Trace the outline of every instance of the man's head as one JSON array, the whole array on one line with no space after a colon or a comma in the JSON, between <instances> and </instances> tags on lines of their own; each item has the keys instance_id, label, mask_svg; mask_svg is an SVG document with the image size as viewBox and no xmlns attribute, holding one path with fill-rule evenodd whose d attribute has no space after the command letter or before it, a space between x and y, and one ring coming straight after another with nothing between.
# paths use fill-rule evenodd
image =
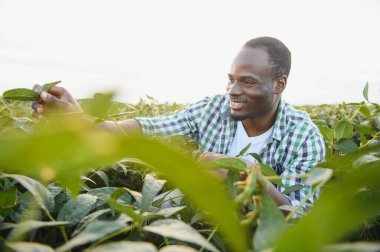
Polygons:
<instances>
[{"instance_id":1,"label":"man's head","mask_svg":"<svg viewBox=\"0 0 380 252\"><path fill-rule=\"evenodd\" d=\"M245 43L243 47L248 48L260 48L266 51L269 55L269 61L272 68L273 78L277 78L283 76L288 77L290 72L291 64L291 53L284 43L279 40L275 38L269 37L260 37L249 40Z\"/></svg>"},{"instance_id":2,"label":"man's head","mask_svg":"<svg viewBox=\"0 0 380 252\"><path fill-rule=\"evenodd\" d=\"M282 42L274 38L266 37L259 37L246 42L234 60L229 75L229 82L227 86L227 91L231 101L231 117L237 120L253 119L264 116L276 110L283 90L285 89L290 69L291 62L290 51Z\"/></svg>"}]
</instances>

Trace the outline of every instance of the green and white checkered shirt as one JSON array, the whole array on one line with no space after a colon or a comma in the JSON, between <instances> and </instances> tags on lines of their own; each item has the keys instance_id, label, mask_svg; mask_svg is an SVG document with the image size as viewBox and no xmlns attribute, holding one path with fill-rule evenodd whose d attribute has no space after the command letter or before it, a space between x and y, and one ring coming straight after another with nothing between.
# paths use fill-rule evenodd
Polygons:
<instances>
[{"instance_id":1,"label":"green and white checkered shirt","mask_svg":"<svg viewBox=\"0 0 380 252\"><path fill-rule=\"evenodd\" d=\"M281 193L287 188L294 185L303 185L304 181L299 178L288 178L293 175L300 175L309 172L311 168L315 166L324 159L325 153L325 147L323 139L317 127L311 120L307 113L297 110L281 100L280 102L272 136L266 145L259 154L263 162L270 166L280 175L284 177L282 180L284 187L276 187ZM217 95L212 97L208 97L198 102L189 105L183 110L167 116L148 118L135 118L141 124L144 135L159 135L165 137L176 135L185 135L194 140L198 141L201 151L206 151L223 154L227 154L232 143L237 129L237 121L230 117L229 99L227 95ZM305 187L297 191L290 193L288 197L294 206L299 204L301 199L311 191L311 187ZM317 194L306 203L312 204Z\"/></svg>"}]
</instances>

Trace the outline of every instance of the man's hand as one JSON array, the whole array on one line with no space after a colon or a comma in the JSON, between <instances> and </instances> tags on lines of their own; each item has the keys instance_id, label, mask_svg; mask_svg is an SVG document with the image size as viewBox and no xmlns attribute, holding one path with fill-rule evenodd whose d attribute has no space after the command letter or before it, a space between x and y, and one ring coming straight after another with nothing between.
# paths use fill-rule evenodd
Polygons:
<instances>
[{"instance_id":1,"label":"man's hand","mask_svg":"<svg viewBox=\"0 0 380 252\"><path fill-rule=\"evenodd\" d=\"M268 181L267 181L266 185L266 189L273 199L279 206L283 205L287 205L291 204L287 198L281 193L279 192L273 184ZM223 158L232 158L232 156L221 154L209 152L205 152L198 158L198 162L209 162ZM226 180L228 171L227 169L220 168L218 169L214 170L211 172L223 181L225 181ZM251 167L252 163L248 160L242 159L247 165L247 167ZM246 178L247 174L246 173L242 175L242 180Z\"/></svg>"},{"instance_id":2,"label":"man's hand","mask_svg":"<svg viewBox=\"0 0 380 252\"><path fill-rule=\"evenodd\" d=\"M50 88L47 92L42 90L42 85L34 85L33 90L40 93L40 99L32 104L33 116L37 118L41 118L44 113L50 108L56 109L64 113L73 112L83 112L78 102L73 98L71 94L62 87L57 86Z\"/></svg>"},{"instance_id":3,"label":"man's hand","mask_svg":"<svg viewBox=\"0 0 380 252\"><path fill-rule=\"evenodd\" d=\"M213 161L224 158L234 158L233 156L229 156L227 155L210 152L203 152L198 159L198 162L204 163ZM227 177L228 171L228 170L221 167L210 172L215 175L223 181L225 181ZM253 164L249 161L244 159L240 159L246 163L247 167L249 167ZM242 178L246 178L246 174L243 174Z\"/></svg>"}]
</instances>

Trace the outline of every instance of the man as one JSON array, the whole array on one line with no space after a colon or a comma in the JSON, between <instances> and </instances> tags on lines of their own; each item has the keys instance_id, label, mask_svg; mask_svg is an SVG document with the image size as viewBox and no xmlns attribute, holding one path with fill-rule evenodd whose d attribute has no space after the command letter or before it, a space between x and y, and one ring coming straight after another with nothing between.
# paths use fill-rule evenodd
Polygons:
<instances>
[{"instance_id":1,"label":"man","mask_svg":"<svg viewBox=\"0 0 380 252\"><path fill-rule=\"evenodd\" d=\"M304 183L298 176L307 172L324 159L325 152L323 139L318 129L312 122L306 113L294 109L280 98L286 86L291 64L291 53L285 45L277 39L269 37L259 37L246 42L234 60L228 75L227 94L209 97L188 106L183 110L170 116L150 118L136 118L122 121L118 123L128 134L161 135L166 137L173 135L185 135L199 142L200 149L203 153L199 161L209 161L236 155L250 142L251 146L248 152L258 153L264 162L274 168L277 173L283 176L282 181L285 187L276 187L269 182L268 192L278 205L298 205L303 197L310 193L311 187L305 187L288 195L281 194L287 187ZM57 106L68 111L81 111L80 106L64 88L54 87L48 92L41 92L41 103L35 103L33 107L35 115L40 116L44 106ZM113 122L103 122L98 126L106 129L116 131L121 129ZM219 169L220 176L226 176L226 170ZM308 203L314 202L312 197ZM41 89L38 85L34 89Z\"/></svg>"}]
</instances>

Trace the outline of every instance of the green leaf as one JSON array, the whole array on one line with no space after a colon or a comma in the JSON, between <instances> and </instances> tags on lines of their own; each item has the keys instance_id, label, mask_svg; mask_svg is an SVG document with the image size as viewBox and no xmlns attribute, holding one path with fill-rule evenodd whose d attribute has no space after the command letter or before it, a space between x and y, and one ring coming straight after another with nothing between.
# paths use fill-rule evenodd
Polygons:
<instances>
[{"instance_id":1,"label":"green leaf","mask_svg":"<svg viewBox=\"0 0 380 252\"><path fill-rule=\"evenodd\" d=\"M38 93L32 90L24 88L17 88L19 89L14 89L5 91L3 94L3 98L6 99L24 101L36 101L40 99L40 97Z\"/></svg>"},{"instance_id":2,"label":"green leaf","mask_svg":"<svg viewBox=\"0 0 380 252\"><path fill-rule=\"evenodd\" d=\"M366 125L355 125L354 128L358 133L360 133L368 135L374 136L377 132L370 127Z\"/></svg>"},{"instance_id":3,"label":"green leaf","mask_svg":"<svg viewBox=\"0 0 380 252\"><path fill-rule=\"evenodd\" d=\"M46 227L59 226L66 225L69 223L67 222L55 222L57 221L49 222L45 222L33 220L29 220L18 223L8 236L7 240L16 240L20 239L24 235L33 230L38 229L42 227Z\"/></svg>"},{"instance_id":4,"label":"green leaf","mask_svg":"<svg viewBox=\"0 0 380 252\"><path fill-rule=\"evenodd\" d=\"M369 102L368 95L369 86L368 82L367 82L363 90L363 95L366 101Z\"/></svg>"},{"instance_id":5,"label":"green leaf","mask_svg":"<svg viewBox=\"0 0 380 252\"><path fill-rule=\"evenodd\" d=\"M59 84L60 83L62 82L60 81L55 81L57 82L47 83L42 86L42 91L46 91L46 92L51 88Z\"/></svg>"},{"instance_id":6,"label":"green leaf","mask_svg":"<svg viewBox=\"0 0 380 252\"><path fill-rule=\"evenodd\" d=\"M213 252L219 251L210 243L201 235L193 228L189 225L181 221L173 219L165 219L163 220L158 220L154 222L148 226L143 227L143 230L158 234L164 236L191 243L196 244L209 250Z\"/></svg>"},{"instance_id":7,"label":"green leaf","mask_svg":"<svg viewBox=\"0 0 380 252\"><path fill-rule=\"evenodd\" d=\"M360 150L342 157L336 158L332 161L320 165L327 165L335 170L345 170L338 183L330 183L323 191L319 198L315 203L311 212L289 229L281 238L277 245L275 251L299 251L301 247L303 251L308 251L312 252L320 251L323 246L339 241L346 235L350 233L357 228L362 226L365 221L373 218L378 214L380 207L380 195L379 191L380 185L380 168L379 170L380 162L375 162L363 165L359 168L353 169L350 166L349 160L355 159L371 150ZM360 188L373 188L370 194L359 193Z\"/></svg>"},{"instance_id":8,"label":"green leaf","mask_svg":"<svg viewBox=\"0 0 380 252\"><path fill-rule=\"evenodd\" d=\"M50 191L39 182L26 176L13 174L9 174L1 173L0 177L6 177L14 179L29 191L31 192L34 197L41 208L49 212L53 210L54 206L54 198Z\"/></svg>"},{"instance_id":9,"label":"green leaf","mask_svg":"<svg viewBox=\"0 0 380 252\"><path fill-rule=\"evenodd\" d=\"M100 239L104 237L109 234L113 233L122 229L126 227L126 224L118 221L96 221L98 222L93 222L86 226L84 230L76 236L61 246L56 249L57 252L61 252L73 249L74 248Z\"/></svg>"},{"instance_id":10,"label":"green leaf","mask_svg":"<svg viewBox=\"0 0 380 252\"><path fill-rule=\"evenodd\" d=\"M121 189L122 188L114 187L100 187L102 188L97 188L89 190L87 193L94 196L98 197L98 201L100 200L103 201L99 203L99 205L105 203L110 197L114 197L115 199L115 195L113 195L116 191ZM124 191L124 192L117 196L116 199L119 199L119 201L126 204L130 204L132 200L131 196L128 193L128 191ZM98 206L98 202L97 203L96 205Z\"/></svg>"},{"instance_id":11,"label":"green leaf","mask_svg":"<svg viewBox=\"0 0 380 252\"><path fill-rule=\"evenodd\" d=\"M98 246L94 248L85 250L85 252L102 252L106 251L119 252L128 252L126 251L135 252L157 252L157 251L156 247L152 244L147 242L131 241L120 241L118 242L112 242L102 245ZM177 251L180 252L182 251Z\"/></svg>"},{"instance_id":12,"label":"green leaf","mask_svg":"<svg viewBox=\"0 0 380 252\"><path fill-rule=\"evenodd\" d=\"M123 213L130 217L135 221L137 222L141 222L142 218L130 205L125 205L118 202L115 199L111 198L106 202L110 205L110 206L118 212Z\"/></svg>"},{"instance_id":13,"label":"green leaf","mask_svg":"<svg viewBox=\"0 0 380 252\"><path fill-rule=\"evenodd\" d=\"M95 172L102 180L104 182L105 186L109 187L109 181L108 177L105 172L104 172L100 170L99 170Z\"/></svg>"},{"instance_id":14,"label":"green leaf","mask_svg":"<svg viewBox=\"0 0 380 252\"><path fill-rule=\"evenodd\" d=\"M334 130L330 128L320 125L318 127L320 131L324 138L325 139L329 141L333 140L334 136Z\"/></svg>"},{"instance_id":15,"label":"green leaf","mask_svg":"<svg viewBox=\"0 0 380 252\"><path fill-rule=\"evenodd\" d=\"M144 214L142 214L143 218L141 218L145 221L149 221L155 219L159 219L171 217L173 215L179 212L185 208L187 207L185 206L179 206L177 207L173 207L163 208L156 212L144 212Z\"/></svg>"},{"instance_id":16,"label":"green leaf","mask_svg":"<svg viewBox=\"0 0 380 252\"><path fill-rule=\"evenodd\" d=\"M118 188L112 193L111 198L118 200L120 197L122 201L125 201L122 203L129 203L133 200L131 199L130 198L130 202L126 201L125 198L126 197L132 198L130 197L132 196L136 201L141 202L142 195L138 192L136 192L127 188L121 188L123 187L119 188Z\"/></svg>"},{"instance_id":17,"label":"green leaf","mask_svg":"<svg viewBox=\"0 0 380 252\"><path fill-rule=\"evenodd\" d=\"M325 168L313 168L309 174L305 182L305 184L310 185L310 186L313 185L323 182L327 182L332 176L333 172L331 169Z\"/></svg>"},{"instance_id":18,"label":"green leaf","mask_svg":"<svg viewBox=\"0 0 380 252\"><path fill-rule=\"evenodd\" d=\"M244 155L250 147L251 145L251 143L250 143L242 149L237 156L238 157Z\"/></svg>"},{"instance_id":19,"label":"green leaf","mask_svg":"<svg viewBox=\"0 0 380 252\"><path fill-rule=\"evenodd\" d=\"M300 184L296 184L294 185L293 185L289 187L286 188L284 192L283 190L283 194L289 195L291 193L299 190L305 187L305 186Z\"/></svg>"},{"instance_id":20,"label":"green leaf","mask_svg":"<svg viewBox=\"0 0 380 252\"><path fill-rule=\"evenodd\" d=\"M235 185L235 182L239 181L241 178L240 172L235 170L229 170L227 174L227 179L226 183L227 189L231 199L234 199L238 194L238 190Z\"/></svg>"},{"instance_id":21,"label":"green leaf","mask_svg":"<svg viewBox=\"0 0 380 252\"><path fill-rule=\"evenodd\" d=\"M334 128L335 132L335 136L337 139L346 138L351 138L353 135L353 125L349 122L347 120L343 119L344 120L341 120L336 123Z\"/></svg>"},{"instance_id":22,"label":"green leaf","mask_svg":"<svg viewBox=\"0 0 380 252\"><path fill-rule=\"evenodd\" d=\"M177 207L172 207L160 209L159 211L154 214L159 215L166 217L167 218L177 213L183 209L187 207L185 206L179 206Z\"/></svg>"},{"instance_id":23,"label":"green leaf","mask_svg":"<svg viewBox=\"0 0 380 252\"><path fill-rule=\"evenodd\" d=\"M105 208L107 209L102 209L94 212L86 216L81 220L72 234L72 236L74 236L81 232L87 225L97 220L98 218L99 217L104 214L107 213L111 212L111 209L109 208Z\"/></svg>"},{"instance_id":24,"label":"green leaf","mask_svg":"<svg viewBox=\"0 0 380 252\"><path fill-rule=\"evenodd\" d=\"M371 163L380 161L380 158L379 153L374 152L376 153L369 153L361 156L357 159L352 162L352 167L357 168L363 165Z\"/></svg>"},{"instance_id":25,"label":"green leaf","mask_svg":"<svg viewBox=\"0 0 380 252\"><path fill-rule=\"evenodd\" d=\"M247 154L253 157L253 158L257 160L258 163L262 163L262 160L260 156L256 153L249 153Z\"/></svg>"},{"instance_id":26,"label":"green leaf","mask_svg":"<svg viewBox=\"0 0 380 252\"><path fill-rule=\"evenodd\" d=\"M159 252L197 252L197 250L193 249L193 248L181 245L168 245L170 246L166 246L160 249Z\"/></svg>"},{"instance_id":27,"label":"green leaf","mask_svg":"<svg viewBox=\"0 0 380 252\"><path fill-rule=\"evenodd\" d=\"M159 180L155 179L152 175L148 174L145 177L144 183L142 191L142 196L140 208L140 213L142 213L149 210L152 204L154 198L157 194L162 188L166 181L164 180Z\"/></svg>"},{"instance_id":28,"label":"green leaf","mask_svg":"<svg viewBox=\"0 0 380 252\"><path fill-rule=\"evenodd\" d=\"M108 117L108 115L111 111L110 112L113 102L113 98L114 94L112 93L104 94L98 93L97 92L92 99L88 99L82 100L82 107L85 112L95 117L102 119Z\"/></svg>"},{"instance_id":29,"label":"green leaf","mask_svg":"<svg viewBox=\"0 0 380 252\"><path fill-rule=\"evenodd\" d=\"M46 245L32 242L6 242L6 246L10 248L15 252L54 252L54 249Z\"/></svg>"},{"instance_id":30,"label":"green leaf","mask_svg":"<svg viewBox=\"0 0 380 252\"><path fill-rule=\"evenodd\" d=\"M219 230L230 247L236 251L247 251L247 235L244 228L240 226L238 217L236 213L237 205L231 200L222 184L211 174L207 171L205 166L196 162L190 155L185 154L183 150L160 141L138 137L127 137L123 135L94 130L91 124L72 116L68 119L64 118L55 122L51 118L48 128L36 129L33 135L16 137L0 135L0 162L5 172L9 171L27 174L41 174L43 170L47 168L56 173L60 185L69 187L73 194L80 189L80 175L84 170L99 166L112 164L126 157L132 157L140 159L154 167L175 187L179 188L182 193L200 209L208 212L210 221L219 225Z\"/></svg>"},{"instance_id":31,"label":"green leaf","mask_svg":"<svg viewBox=\"0 0 380 252\"><path fill-rule=\"evenodd\" d=\"M260 211L259 216L258 227L253 240L253 243L255 250L261 250L273 246L279 238L282 233L287 229L287 224L284 217L283 213L278 209L278 207L266 190L263 190L261 196L262 194L262 200L260 203Z\"/></svg>"},{"instance_id":32,"label":"green leaf","mask_svg":"<svg viewBox=\"0 0 380 252\"><path fill-rule=\"evenodd\" d=\"M323 248L322 252L379 252L380 250L380 244L377 242L360 241L358 242L351 242L334 244L323 247Z\"/></svg>"},{"instance_id":33,"label":"green leaf","mask_svg":"<svg viewBox=\"0 0 380 252\"><path fill-rule=\"evenodd\" d=\"M98 198L94 196L89 194L81 194L76 197L76 198L71 200L64 204L58 214L57 220L63 221L67 221L69 222L68 226L70 227L74 226L80 222L83 217L87 215L91 210L97 199Z\"/></svg>"},{"instance_id":34,"label":"green leaf","mask_svg":"<svg viewBox=\"0 0 380 252\"><path fill-rule=\"evenodd\" d=\"M371 116L371 113L369 107L365 104L361 104L363 105L360 105L359 111L365 116L368 118L372 117Z\"/></svg>"},{"instance_id":35,"label":"green leaf","mask_svg":"<svg viewBox=\"0 0 380 252\"><path fill-rule=\"evenodd\" d=\"M341 139L336 143L338 144L334 144L333 147L334 149L340 151L345 154L352 152L358 149L358 146L354 143L352 139Z\"/></svg>"},{"instance_id":36,"label":"green leaf","mask_svg":"<svg viewBox=\"0 0 380 252\"><path fill-rule=\"evenodd\" d=\"M257 164L260 166L261 173L265 176L278 176L278 175L274 170L273 168L268 165L261 163ZM282 186L283 184L281 180L281 178L277 179L271 179L270 181L278 185Z\"/></svg>"},{"instance_id":37,"label":"green leaf","mask_svg":"<svg viewBox=\"0 0 380 252\"><path fill-rule=\"evenodd\" d=\"M2 191L0 191L0 208L8 208L13 207L16 205L17 199L17 192L16 188L12 188Z\"/></svg>"},{"instance_id":38,"label":"green leaf","mask_svg":"<svg viewBox=\"0 0 380 252\"><path fill-rule=\"evenodd\" d=\"M239 158L223 158L221 159L215 160L207 163L206 166L210 168L223 168L231 170L244 171L247 169L247 166L244 161L243 161Z\"/></svg>"}]
</instances>

